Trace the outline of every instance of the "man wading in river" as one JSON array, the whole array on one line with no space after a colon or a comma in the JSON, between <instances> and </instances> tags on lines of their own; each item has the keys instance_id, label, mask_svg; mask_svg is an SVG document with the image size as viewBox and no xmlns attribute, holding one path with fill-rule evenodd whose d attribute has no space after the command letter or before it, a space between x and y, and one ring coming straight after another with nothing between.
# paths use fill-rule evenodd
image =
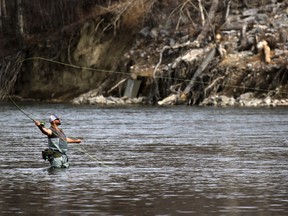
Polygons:
<instances>
[{"instance_id":1,"label":"man wading in river","mask_svg":"<svg viewBox=\"0 0 288 216\"><path fill-rule=\"evenodd\" d=\"M45 128L44 125L39 122L40 121L35 121L35 125L40 129L42 133L48 136L48 143L49 149L44 149L46 150L42 152L43 159L48 160L53 168L68 168L69 166L67 154L67 147L68 149L67 143L79 143L82 141L79 139L72 139L65 136L64 132L57 126L61 125L60 118L56 115L50 115L49 120L51 127L49 128Z\"/></svg>"}]
</instances>

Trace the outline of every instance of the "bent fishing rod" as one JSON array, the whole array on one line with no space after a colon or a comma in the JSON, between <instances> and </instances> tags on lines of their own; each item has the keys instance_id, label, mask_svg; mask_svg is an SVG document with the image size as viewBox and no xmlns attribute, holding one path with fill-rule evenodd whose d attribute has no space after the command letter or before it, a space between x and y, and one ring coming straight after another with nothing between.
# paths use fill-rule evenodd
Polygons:
<instances>
[{"instance_id":1,"label":"bent fishing rod","mask_svg":"<svg viewBox=\"0 0 288 216\"><path fill-rule=\"evenodd\" d=\"M9 94L8 96L10 100L19 111L31 120L35 123L37 121L32 118L32 117L22 110L12 98Z\"/></svg>"},{"instance_id":2,"label":"bent fishing rod","mask_svg":"<svg viewBox=\"0 0 288 216\"><path fill-rule=\"evenodd\" d=\"M20 108L17 104L12 98L9 94L8 97L15 107L23 114L35 123L36 123L36 120L31 117L30 115ZM40 125L45 126L45 123L42 121L41 120Z\"/></svg>"}]
</instances>

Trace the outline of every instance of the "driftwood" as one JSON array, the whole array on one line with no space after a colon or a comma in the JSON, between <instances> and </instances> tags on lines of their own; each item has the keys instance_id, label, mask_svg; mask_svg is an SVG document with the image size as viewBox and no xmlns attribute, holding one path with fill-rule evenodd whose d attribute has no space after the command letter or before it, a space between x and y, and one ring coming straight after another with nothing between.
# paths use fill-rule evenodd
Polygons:
<instances>
[{"instance_id":1,"label":"driftwood","mask_svg":"<svg viewBox=\"0 0 288 216\"><path fill-rule=\"evenodd\" d=\"M161 101L158 101L158 105L173 105L177 103L178 99L178 94L173 94L165 98Z\"/></svg>"},{"instance_id":2,"label":"driftwood","mask_svg":"<svg viewBox=\"0 0 288 216\"><path fill-rule=\"evenodd\" d=\"M186 87L184 91L183 90L183 94L188 95L188 94L194 86L197 78L206 68L208 65L212 60L216 54L216 49L215 47L211 49L207 56L203 61L194 74L188 85Z\"/></svg>"}]
</instances>

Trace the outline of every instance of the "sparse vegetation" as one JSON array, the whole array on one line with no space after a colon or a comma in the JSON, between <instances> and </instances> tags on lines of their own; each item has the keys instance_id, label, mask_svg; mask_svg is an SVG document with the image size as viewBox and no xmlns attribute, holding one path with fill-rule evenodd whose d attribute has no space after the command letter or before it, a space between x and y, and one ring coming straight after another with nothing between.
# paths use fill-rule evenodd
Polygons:
<instances>
[{"instance_id":1,"label":"sparse vegetation","mask_svg":"<svg viewBox=\"0 0 288 216\"><path fill-rule=\"evenodd\" d=\"M47 1L25 0L0 0L0 29L1 71L0 84L7 83L8 74L15 81L9 84L12 93L25 97L39 97L45 99L67 100L76 95L95 89L98 95L122 97L124 81L128 77L143 80L140 95L149 97L149 101L156 102L172 94L178 94L177 103L182 100L191 104L198 104L206 98L220 94L228 94L233 97L252 89L266 89L271 92L278 88L277 98L285 97L287 77L287 53L283 51L287 45L287 33L283 27L288 11L288 3L283 0L257 0L253 1L229 0L102 0L95 2L88 0L59 0ZM59 74L66 83L65 87L51 90L48 82L57 82L55 74ZM66 66L49 62L24 61L28 58L32 59L36 56L67 64ZM26 80L28 75L44 81L40 90L33 80ZM207 63L203 63L208 52L214 48L218 51ZM278 83L267 78L265 74L276 70ZM243 74L248 71L260 74L260 78L250 74L247 79ZM18 66L12 69L9 65L16 60ZM247 87L238 89L231 87L236 85ZM189 55L194 61L184 60ZM110 71L118 73L106 73L102 71ZM66 67L73 64L78 67ZM260 49L260 42L265 45ZM236 60L242 64L237 66ZM198 65L206 65L202 69ZM234 81L230 81L232 73ZM200 53L197 57L194 53Z\"/></svg>"}]
</instances>

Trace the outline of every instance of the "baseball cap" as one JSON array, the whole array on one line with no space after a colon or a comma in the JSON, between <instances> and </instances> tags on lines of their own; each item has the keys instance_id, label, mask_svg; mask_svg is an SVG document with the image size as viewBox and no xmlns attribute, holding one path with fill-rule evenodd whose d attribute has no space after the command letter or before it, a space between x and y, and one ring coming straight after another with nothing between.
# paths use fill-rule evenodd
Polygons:
<instances>
[{"instance_id":1,"label":"baseball cap","mask_svg":"<svg viewBox=\"0 0 288 216\"><path fill-rule=\"evenodd\" d=\"M58 119L60 118L56 115L50 115L49 117L49 121L50 123L57 119Z\"/></svg>"}]
</instances>

